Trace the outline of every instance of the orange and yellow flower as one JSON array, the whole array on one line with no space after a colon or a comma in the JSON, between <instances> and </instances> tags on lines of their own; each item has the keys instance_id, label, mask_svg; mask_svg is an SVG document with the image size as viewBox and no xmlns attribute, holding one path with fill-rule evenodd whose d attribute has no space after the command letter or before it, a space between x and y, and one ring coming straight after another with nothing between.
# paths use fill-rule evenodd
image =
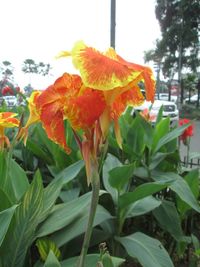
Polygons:
<instances>
[{"instance_id":1,"label":"orange and yellow flower","mask_svg":"<svg viewBox=\"0 0 200 267\"><path fill-rule=\"evenodd\" d=\"M151 69L147 67L128 62L115 53L115 49L109 48L104 54L91 47L86 46L83 42L77 42L71 52L62 52L59 56L71 56L73 64L80 71L80 76L78 75L65 73L55 81L55 83L40 93L32 96L29 103L30 113L30 117L25 127L26 130L33 122L40 120L49 138L59 145L68 153L71 153L66 141L64 122L66 118L70 123L72 127L86 163L88 174L90 169L88 161L97 160L99 149L106 139L111 123L113 120L117 142L121 148L122 141L118 121L119 117L124 111L128 105L139 105L144 101L144 97L140 91L139 82L143 82L146 90L146 99L153 102L155 90L155 83ZM83 136L81 141L76 133L79 129L83 130Z\"/></svg>"},{"instance_id":2,"label":"orange and yellow flower","mask_svg":"<svg viewBox=\"0 0 200 267\"><path fill-rule=\"evenodd\" d=\"M5 128L8 128L19 127L19 120L14 117L18 115L16 113L8 112L1 112L0 115L0 150L1 152L4 148L6 144L7 147L10 147L10 142L7 136L5 136Z\"/></svg>"},{"instance_id":3,"label":"orange and yellow flower","mask_svg":"<svg viewBox=\"0 0 200 267\"><path fill-rule=\"evenodd\" d=\"M29 99L28 99L29 115L28 121L27 121L25 126L20 129L18 134L17 137L18 140L23 139L24 141L25 146L26 144L26 143L28 135L28 128L33 124L40 121L40 116L36 107L36 102L38 97L41 93L41 91L33 91Z\"/></svg>"},{"instance_id":4,"label":"orange and yellow flower","mask_svg":"<svg viewBox=\"0 0 200 267\"><path fill-rule=\"evenodd\" d=\"M146 100L154 102L155 86L155 82L152 71L149 67L142 66L137 64L128 62L118 55L113 48L109 48L105 53L101 53L95 49L87 46L82 41L78 41L75 45L71 52L66 51L61 53L60 56L67 56L71 55L73 64L80 72L83 84L87 87L102 91L106 101L106 107L103 114L100 119L102 131L104 138L106 138L111 120L114 120L116 136L120 146L121 144L121 140L118 123L118 119L128 105L138 105L145 101L139 87L139 82L143 82L146 90Z\"/></svg>"}]
</instances>

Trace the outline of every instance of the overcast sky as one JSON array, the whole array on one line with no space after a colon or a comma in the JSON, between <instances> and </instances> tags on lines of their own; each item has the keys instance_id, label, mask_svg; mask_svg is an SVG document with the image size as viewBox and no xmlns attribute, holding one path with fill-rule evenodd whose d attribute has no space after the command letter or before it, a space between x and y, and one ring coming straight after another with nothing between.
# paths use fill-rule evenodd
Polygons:
<instances>
[{"instance_id":1,"label":"overcast sky","mask_svg":"<svg viewBox=\"0 0 200 267\"><path fill-rule=\"evenodd\" d=\"M75 42L79 40L83 40L88 45L103 51L110 46L110 0L0 0L0 31L1 35L0 48L0 62L7 60L11 62L15 67L17 84L24 86L27 82L27 77L23 76L20 70L23 61L28 58L33 58L36 62L41 61L52 64L52 74L61 76L64 71L73 71L70 60L55 60L54 58L61 50L70 50ZM160 31L158 23L155 17L155 0L116 0L116 50L119 55L130 61L144 65L143 56L143 52L154 47L155 40L160 37ZM32 81L38 88L52 82L53 76L47 79L39 80L40 85L36 81Z\"/></svg>"}]
</instances>

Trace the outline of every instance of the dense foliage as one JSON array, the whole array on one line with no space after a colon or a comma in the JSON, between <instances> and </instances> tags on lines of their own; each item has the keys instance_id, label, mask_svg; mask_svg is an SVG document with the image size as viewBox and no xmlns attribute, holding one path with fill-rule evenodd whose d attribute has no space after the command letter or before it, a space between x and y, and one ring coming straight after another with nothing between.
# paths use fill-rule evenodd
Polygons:
<instances>
[{"instance_id":1,"label":"dense foliage","mask_svg":"<svg viewBox=\"0 0 200 267\"><path fill-rule=\"evenodd\" d=\"M180 266L182 261L188 266L197 266L200 246L199 239L199 214L200 210L199 201L199 169L191 170L183 167L180 160L179 147L177 139L184 131L188 125L172 128L168 119L161 119L160 115L154 127L139 115L133 119L129 109L120 119L124 147L120 150L111 130L109 137L108 153L102 165L100 199L95 218L92 238L88 255L86 259L86 267L95 267L98 261L101 266L138 266L159 267ZM15 144L11 157L11 150L1 153L0 162L1 177L0 184L0 219L1 223L0 240L0 267L60 266L67 267L75 266L81 248L81 244L87 221L91 192L86 183L84 165L80 155L78 147L72 137L73 133L68 124L67 129L67 136L72 152L69 157L58 146L48 139L40 124L33 126L25 148L22 143ZM15 131L8 130L7 134L11 140L15 135Z\"/></svg>"}]
</instances>

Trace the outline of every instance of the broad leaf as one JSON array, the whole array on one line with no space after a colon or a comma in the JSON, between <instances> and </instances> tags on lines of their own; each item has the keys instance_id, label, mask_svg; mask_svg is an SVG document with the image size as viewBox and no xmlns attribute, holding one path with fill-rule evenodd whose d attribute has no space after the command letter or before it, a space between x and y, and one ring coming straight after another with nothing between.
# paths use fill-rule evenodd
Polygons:
<instances>
[{"instance_id":1,"label":"broad leaf","mask_svg":"<svg viewBox=\"0 0 200 267\"><path fill-rule=\"evenodd\" d=\"M25 194L20 205L17 208L15 214L15 222L12 231L6 240L5 240L3 257L1 258L4 267L24 267L24 261L27 251L29 247L32 243L34 239L35 235L35 231L40 219L40 214L43 208L43 188L41 179L40 175L36 175L31 185Z\"/></svg>"},{"instance_id":2,"label":"broad leaf","mask_svg":"<svg viewBox=\"0 0 200 267\"><path fill-rule=\"evenodd\" d=\"M2 211L6 209L7 209L12 206L11 200L10 199L7 194L8 193L5 193L0 187L0 211Z\"/></svg>"},{"instance_id":3,"label":"broad leaf","mask_svg":"<svg viewBox=\"0 0 200 267\"><path fill-rule=\"evenodd\" d=\"M167 118L162 120L157 124L156 125L154 132L153 138L152 149L154 150L158 143L160 139L164 137L169 131L170 127L170 122L169 118Z\"/></svg>"},{"instance_id":4,"label":"broad leaf","mask_svg":"<svg viewBox=\"0 0 200 267\"><path fill-rule=\"evenodd\" d=\"M117 237L116 240L120 242L124 247L129 255L137 259L143 267L174 267L174 266L167 252L160 242L159 241L148 236L140 232L124 237Z\"/></svg>"},{"instance_id":5,"label":"broad leaf","mask_svg":"<svg viewBox=\"0 0 200 267\"><path fill-rule=\"evenodd\" d=\"M167 231L178 241L180 241L183 236L183 232L181 226L179 215L175 206L173 202L167 201L163 201L161 205L156 209L153 212L154 215L162 228L163 229Z\"/></svg>"},{"instance_id":6,"label":"broad leaf","mask_svg":"<svg viewBox=\"0 0 200 267\"><path fill-rule=\"evenodd\" d=\"M81 161L77 161L76 163L72 164L71 165L67 167L58 174L57 174L52 182L53 183L57 183L57 180L62 180L63 184L65 184L69 182L75 178L79 173L82 168L83 168L84 164L83 160L79 160Z\"/></svg>"},{"instance_id":7,"label":"broad leaf","mask_svg":"<svg viewBox=\"0 0 200 267\"><path fill-rule=\"evenodd\" d=\"M85 266L88 267L95 267L100 259L100 255L98 254L91 254L86 256ZM69 267L76 266L76 265L78 261L78 257L74 257L67 260L63 260L65 261L61 262L61 267ZM113 257L111 257L114 267L118 267L121 266L122 263L126 261L125 260L121 258Z\"/></svg>"},{"instance_id":8,"label":"broad leaf","mask_svg":"<svg viewBox=\"0 0 200 267\"><path fill-rule=\"evenodd\" d=\"M168 186L167 183L163 183L154 182L150 183L145 183L135 188L136 189L132 192L129 192L122 195L119 199L119 203L121 208L125 208L129 206L131 204L140 199L142 199L155 193L160 191Z\"/></svg>"},{"instance_id":9,"label":"broad leaf","mask_svg":"<svg viewBox=\"0 0 200 267\"><path fill-rule=\"evenodd\" d=\"M196 169L191 171L182 179L184 179L190 188L195 198L198 199L199 193L200 193L199 182L199 171L200 170ZM179 198L177 198L177 206L179 211L182 216L184 216L184 215L187 211L191 209L191 205L190 207L186 202L183 201Z\"/></svg>"},{"instance_id":10,"label":"broad leaf","mask_svg":"<svg viewBox=\"0 0 200 267\"><path fill-rule=\"evenodd\" d=\"M8 195L10 200L14 203L16 203L23 195L27 189L29 185L29 183L26 175L24 170L12 159L9 159L9 154L0 153L0 171L1 175L0 184L0 188Z\"/></svg>"},{"instance_id":11,"label":"broad leaf","mask_svg":"<svg viewBox=\"0 0 200 267\"><path fill-rule=\"evenodd\" d=\"M50 251L43 267L61 267L61 266L58 260L52 251L50 249Z\"/></svg>"},{"instance_id":12,"label":"broad leaf","mask_svg":"<svg viewBox=\"0 0 200 267\"><path fill-rule=\"evenodd\" d=\"M37 233L37 237L41 237L49 234L61 229L62 228L70 224L71 223L80 216L89 205L91 200L91 194L90 192L86 194L85 194L77 199L74 200L67 203L59 204L55 206L49 215L47 219L43 222L39 228Z\"/></svg>"},{"instance_id":13,"label":"broad leaf","mask_svg":"<svg viewBox=\"0 0 200 267\"><path fill-rule=\"evenodd\" d=\"M127 143L129 147L132 151L132 153L137 154L135 155L140 155L143 153L145 146L144 139L144 135L145 133L143 128L140 124L140 119L141 118L137 117L133 120L133 122L130 128L129 129L127 136Z\"/></svg>"},{"instance_id":14,"label":"broad leaf","mask_svg":"<svg viewBox=\"0 0 200 267\"><path fill-rule=\"evenodd\" d=\"M9 227L10 223L14 213L17 206L18 205L15 205L13 206L12 207L5 210L1 212L0 213L0 228L1 226L0 235L0 247L2 243Z\"/></svg>"},{"instance_id":15,"label":"broad leaf","mask_svg":"<svg viewBox=\"0 0 200 267\"><path fill-rule=\"evenodd\" d=\"M123 190L125 186L128 182L131 177L133 176L133 172L135 168L135 164L133 163L134 164L125 165L118 167L117 167L113 169L109 172L109 181L111 186L115 188L120 192L123 191Z\"/></svg>"},{"instance_id":16,"label":"broad leaf","mask_svg":"<svg viewBox=\"0 0 200 267\"><path fill-rule=\"evenodd\" d=\"M160 139L155 147L154 152L158 151L162 146L168 143L182 134L183 132L190 124L185 124L173 130L165 135Z\"/></svg>"},{"instance_id":17,"label":"broad leaf","mask_svg":"<svg viewBox=\"0 0 200 267\"><path fill-rule=\"evenodd\" d=\"M44 150L45 149L40 146L40 145L35 142L34 142L29 138L27 141L26 148L28 149L35 155L39 158L43 160L46 164L51 165L55 163L53 161L51 155Z\"/></svg>"},{"instance_id":18,"label":"broad leaf","mask_svg":"<svg viewBox=\"0 0 200 267\"><path fill-rule=\"evenodd\" d=\"M134 217L142 215L147 213L151 211L160 206L162 202L151 196L147 196L149 197L146 197L137 201L130 205L126 213L126 218Z\"/></svg>"},{"instance_id":19,"label":"broad leaf","mask_svg":"<svg viewBox=\"0 0 200 267\"><path fill-rule=\"evenodd\" d=\"M70 224L64 228L52 234L51 238L59 247L65 244L74 238L84 233L85 231L88 220L89 212L87 208L85 211L84 209L82 216L81 216L77 218ZM98 204L97 208L93 225L93 227L105 221L113 218L110 214L106 209L99 205Z\"/></svg>"},{"instance_id":20,"label":"broad leaf","mask_svg":"<svg viewBox=\"0 0 200 267\"><path fill-rule=\"evenodd\" d=\"M51 240L46 238L41 238L43 239L39 239L36 241L36 245L41 258L43 261L47 261L46 260L48 256L50 251L52 251L58 260L61 256L61 253L59 249L57 247L55 243Z\"/></svg>"},{"instance_id":21,"label":"broad leaf","mask_svg":"<svg viewBox=\"0 0 200 267\"><path fill-rule=\"evenodd\" d=\"M166 181L173 180L169 186L169 188L175 192L181 199L195 210L198 212L200 212L200 207L195 197L186 181L180 176L178 174L169 172L162 173L154 172L152 176L155 181L159 181L158 180L165 182Z\"/></svg>"},{"instance_id":22,"label":"broad leaf","mask_svg":"<svg viewBox=\"0 0 200 267\"><path fill-rule=\"evenodd\" d=\"M112 197L115 204L117 203L118 194L117 190L110 185L109 180L109 172L113 169L117 167L123 166L122 165L122 163L114 156L110 154L109 153L105 161L103 168L103 181L105 189L110 193Z\"/></svg>"}]
</instances>

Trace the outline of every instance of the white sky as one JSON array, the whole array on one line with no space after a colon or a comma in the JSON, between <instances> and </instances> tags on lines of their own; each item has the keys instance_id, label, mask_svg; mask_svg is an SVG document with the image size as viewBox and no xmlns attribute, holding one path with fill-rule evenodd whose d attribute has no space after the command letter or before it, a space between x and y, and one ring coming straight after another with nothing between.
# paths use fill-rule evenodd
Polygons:
<instances>
[{"instance_id":1,"label":"white sky","mask_svg":"<svg viewBox=\"0 0 200 267\"><path fill-rule=\"evenodd\" d=\"M73 71L70 59L55 60L54 58L61 50L70 50L75 42L82 39L87 45L92 46L102 51L106 50L110 45L110 4L111 0L0 0L0 40L0 62L7 60L11 62L15 67L16 82L19 86L23 86L27 84L29 80L28 75L24 75L20 70L23 61L28 58L31 58L37 62L42 61L45 63L50 63L53 68L50 72L55 75L47 78L38 78L31 81L31 83L39 89L47 86L58 76L65 72L69 72ZM144 65L143 56L143 52L154 47L155 40L160 37L160 31L158 23L155 17L155 0L116 0L116 50L118 54L127 60Z\"/></svg>"}]
</instances>

